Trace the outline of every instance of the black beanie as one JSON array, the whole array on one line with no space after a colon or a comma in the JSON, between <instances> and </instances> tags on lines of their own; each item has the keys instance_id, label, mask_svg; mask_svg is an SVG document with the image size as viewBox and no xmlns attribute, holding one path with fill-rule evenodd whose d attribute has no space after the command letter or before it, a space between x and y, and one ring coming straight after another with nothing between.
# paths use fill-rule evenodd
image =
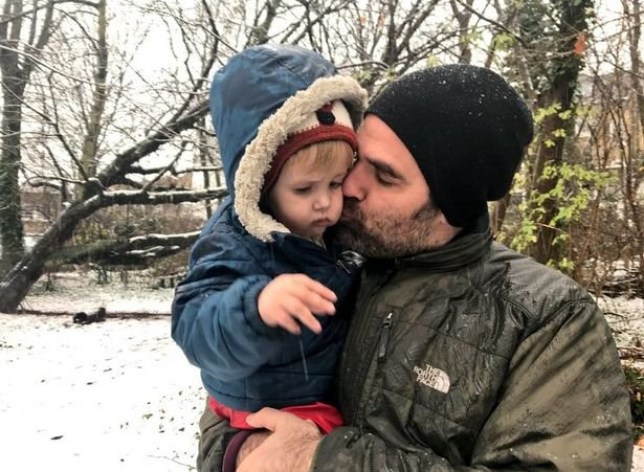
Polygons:
<instances>
[{"instance_id":1,"label":"black beanie","mask_svg":"<svg viewBox=\"0 0 644 472\"><path fill-rule=\"evenodd\" d=\"M429 186L433 199L451 225L459 227L468 227L487 212L487 201L499 200L509 191L514 174L533 135L532 117L525 103L517 93L502 77L488 69L471 65L457 64L431 68L405 75L388 86L372 102L365 113L376 115L390 127L406 146L417 162Z\"/></svg>"}]
</instances>

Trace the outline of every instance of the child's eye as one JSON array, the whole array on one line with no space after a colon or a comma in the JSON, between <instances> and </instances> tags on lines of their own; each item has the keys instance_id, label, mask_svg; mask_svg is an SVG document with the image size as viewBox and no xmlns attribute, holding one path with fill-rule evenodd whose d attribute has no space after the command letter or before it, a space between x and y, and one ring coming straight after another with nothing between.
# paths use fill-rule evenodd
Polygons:
<instances>
[{"instance_id":1,"label":"child's eye","mask_svg":"<svg viewBox=\"0 0 644 472\"><path fill-rule=\"evenodd\" d=\"M307 186L308 187L303 187L295 188L294 191L297 194L305 194L311 191L311 187Z\"/></svg>"},{"instance_id":2,"label":"child's eye","mask_svg":"<svg viewBox=\"0 0 644 472\"><path fill-rule=\"evenodd\" d=\"M332 181L330 184L330 188L332 189L336 189L341 188L342 184L342 181Z\"/></svg>"}]
</instances>

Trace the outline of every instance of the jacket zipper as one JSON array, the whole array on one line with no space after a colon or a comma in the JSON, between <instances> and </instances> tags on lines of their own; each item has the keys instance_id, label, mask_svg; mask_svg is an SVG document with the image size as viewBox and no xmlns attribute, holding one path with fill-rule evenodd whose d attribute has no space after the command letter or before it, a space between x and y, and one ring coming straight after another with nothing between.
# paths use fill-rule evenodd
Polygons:
<instances>
[{"instance_id":1,"label":"jacket zipper","mask_svg":"<svg viewBox=\"0 0 644 472\"><path fill-rule=\"evenodd\" d=\"M393 312L391 312L381 321L380 333L371 351L374 354L368 359L373 359L375 354L377 365L379 365L385 360L390 334L392 324ZM354 417L354 424L362 429L364 422L366 405L362 405L365 400L365 396L368 396L370 391L372 382L367 383L372 361L369 361L365 367L365 372L361 383L357 384L362 386L356 406Z\"/></svg>"},{"instance_id":2,"label":"jacket zipper","mask_svg":"<svg viewBox=\"0 0 644 472\"><path fill-rule=\"evenodd\" d=\"M375 341L370 344L368 352L372 353L371 357L365 357L363 362L358 362L358 369L355 376L355 380L353 384L353 403L355 407L353 415L353 424L357 426L361 429L362 428L361 409L361 399L367 391L365 384L373 358L379 351L380 344L385 343L384 347L385 351L388 343L389 332L391 325L391 318L388 319L389 327L386 328L387 336L384 341L380 339L382 334L378 336ZM388 275L384 280L380 280L371 291L366 310L371 311L372 306L375 306L378 298L377 294L387 282L394 276L398 268L397 264L394 271ZM380 323L384 324L387 317ZM384 327L381 327L381 334L384 329ZM393 317L393 312L389 314Z\"/></svg>"},{"instance_id":3,"label":"jacket zipper","mask_svg":"<svg viewBox=\"0 0 644 472\"><path fill-rule=\"evenodd\" d=\"M350 271L340 259L336 260L336 266L340 268L342 270L347 273L350 273Z\"/></svg>"},{"instance_id":4,"label":"jacket zipper","mask_svg":"<svg viewBox=\"0 0 644 472\"><path fill-rule=\"evenodd\" d=\"M383 362L386 356L386 353L389 340L390 328L391 330L393 312L390 312L385 318L382 323L381 331L379 339L378 355L377 359L379 363Z\"/></svg>"}]
</instances>

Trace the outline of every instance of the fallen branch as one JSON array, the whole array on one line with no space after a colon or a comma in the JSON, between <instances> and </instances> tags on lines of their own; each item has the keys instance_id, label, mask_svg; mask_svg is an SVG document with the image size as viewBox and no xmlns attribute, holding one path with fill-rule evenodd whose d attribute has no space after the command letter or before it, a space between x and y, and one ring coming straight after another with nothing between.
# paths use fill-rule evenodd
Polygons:
<instances>
[{"instance_id":1,"label":"fallen branch","mask_svg":"<svg viewBox=\"0 0 644 472\"><path fill-rule=\"evenodd\" d=\"M154 317L165 317L170 316L170 313L142 312L130 312L121 311L117 312L107 312L104 317L107 319L133 318L138 319ZM48 316L66 316L70 317L69 322L73 324L73 318L74 312L67 311L43 310L39 310L19 307L15 313L10 313L6 315L16 315L16 316L25 314L29 315Z\"/></svg>"},{"instance_id":2,"label":"fallen branch","mask_svg":"<svg viewBox=\"0 0 644 472\"><path fill-rule=\"evenodd\" d=\"M644 348L640 347L618 347L618 351L620 359L639 360L644 359Z\"/></svg>"}]
</instances>

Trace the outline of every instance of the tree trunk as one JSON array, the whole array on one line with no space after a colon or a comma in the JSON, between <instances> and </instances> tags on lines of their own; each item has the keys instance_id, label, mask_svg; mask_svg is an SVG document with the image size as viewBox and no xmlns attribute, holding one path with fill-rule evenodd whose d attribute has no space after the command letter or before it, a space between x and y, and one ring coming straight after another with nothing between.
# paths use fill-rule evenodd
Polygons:
<instances>
[{"instance_id":1,"label":"tree trunk","mask_svg":"<svg viewBox=\"0 0 644 472\"><path fill-rule=\"evenodd\" d=\"M3 106L2 113L2 131L0 159L0 240L2 251L0 259L0 273L4 273L23 256L24 249L18 174L21 157L21 116L24 91L24 72L19 63L19 55L18 51L22 22L20 18L22 11L22 2L18 0L8 0L3 7L0 26L0 69L2 73ZM19 18L11 23L9 18L14 15Z\"/></svg>"},{"instance_id":2,"label":"tree trunk","mask_svg":"<svg viewBox=\"0 0 644 472\"><path fill-rule=\"evenodd\" d=\"M53 225L49 227L31 251L22 258L12 269L0 284L0 312L7 313L15 312L20 303L24 298L33 284L42 275L46 261L70 238L74 230L81 221L96 211L101 206L99 197L95 197L89 201L73 205L61 214Z\"/></svg>"},{"instance_id":3,"label":"tree trunk","mask_svg":"<svg viewBox=\"0 0 644 472\"><path fill-rule=\"evenodd\" d=\"M492 213L490 219L490 225L493 236L497 236L501 232L504 223L508 208L510 204L511 196L509 192L501 200L494 202Z\"/></svg>"},{"instance_id":4,"label":"tree trunk","mask_svg":"<svg viewBox=\"0 0 644 472\"><path fill-rule=\"evenodd\" d=\"M2 149L0 155L0 227L2 254L0 266L0 273L4 273L22 257L24 252L19 180L19 172L21 156L20 146L21 142L21 107L23 91L20 78L16 76L20 73L16 69L12 77L3 74L3 94L4 106L2 112Z\"/></svg>"},{"instance_id":5,"label":"tree trunk","mask_svg":"<svg viewBox=\"0 0 644 472\"><path fill-rule=\"evenodd\" d=\"M574 96L578 83L579 72L582 67L588 16L587 10L592 2L583 0L575 3L565 2L555 4L559 18L557 36L558 52L549 64L548 75L551 79L537 101L539 108L548 109L558 105L558 110L545 117L541 125L541 140L534 165L533 182L532 188L537 195L548 196L540 205L536 222L537 226L536 242L528 248L527 252L540 263L560 260L563 248L560 244L555 244L555 240L564 228L557 228L553 221L557 213L558 201L551 194L559 182L558 169L564 160L564 145L567 137L573 135L575 121L571 118L564 119L561 114L572 109ZM546 177L543 171L553 167L555 172L549 172Z\"/></svg>"},{"instance_id":6,"label":"tree trunk","mask_svg":"<svg viewBox=\"0 0 644 472\"><path fill-rule=\"evenodd\" d=\"M626 198L626 206L630 209L631 217L637 238L633 243L636 247L634 252L639 255L638 264L640 268L639 274L641 290L644 290L644 210L640 204L639 189L642 184L642 178L644 174L644 154L642 150L642 136L644 132L644 92L641 81L642 63L639 46L641 37L641 0L622 0L628 22L633 26L628 31L630 58L632 70L631 79L633 90L636 94L635 115L633 122L639 119L639 130L636 126L640 134L633 137L633 144L629 150L630 160L627 164L624 179ZM629 1L632 3L632 15L629 9Z\"/></svg>"},{"instance_id":7,"label":"tree trunk","mask_svg":"<svg viewBox=\"0 0 644 472\"><path fill-rule=\"evenodd\" d=\"M473 0L462 0L463 10L459 10L457 0L451 0L450 3L453 14L458 23L459 45L458 63L470 64L472 57L472 43L470 37L470 22L472 15L472 6Z\"/></svg>"},{"instance_id":8,"label":"tree trunk","mask_svg":"<svg viewBox=\"0 0 644 472\"><path fill-rule=\"evenodd\" d=\"M99 139L101 134L103 114L105 109L107 84L108 52L106 38L106 29L107 25L106 12L106 0L101 0L97 3L98 15L98 37L95 44L97 62L94 77L94 88L91 108L86 126L86 131L83 143L81 159L81 167L80 171L84 172L83 179L85 180L96 175L97 163L97 152ZM79 198L86 187L81 186L78 193Z\"/></svg>"},{"instance_id":9,"label":"tree trunk","mask_svg":"<svg viewBox=\"0 0 644 472\"><path fill-rule=\"evenodd\" d=\"M534 166L533 193L542 196L548 194L555 188L558 182L558 176L554 174L549 177L544 176L545 168L551 166L558 168L562 165L565 137L554 137L555 130L568 129L568 125L559 117L559 112L544 119L542 126L542 135L553 142L552 146L541 143L536 158ZM560 230L552 224L557 211L557 200L552 197L546 199L540 204L541 212L537 222L537 235L536 242L528 249L528 253L537 261L545 264L552 260L560 260L561 248L553 243ZM556 103L562 104L562 111L570 109L573 90L570 89L570 84L576 84L576 75L569 74L561 77L562 81L555 81L551 90L543 94L539 106L546 109ZM570 81L565 81L566 77Z\"/></svg>"},{"instance_id":10,"label":"tree trunk","mask_svg":"<svg viewBox=\"0 0 644 472\"><path fill-rule=\"evenodd\" d=\"M52 20L55 2L49 1L46 5L33 9L29 14L24 13L22 0L6 0L0 16L0 70L2 74L3 105L2 114L2 130L0 160L0 242L2 250L0 257L0 274L3 274L24 256L23 230L19 181L18 176L21 163L21 140L22 106L25 88L38 57L50 38L52 27ZM31 17L31 30L29 38L25 45L21 37L23 21L27 16ZM36 40L36 13L39 8L45 9L45 14L40 32ZM20 60L21 47L29 52Z\"/></svg>"}]
</instances>

